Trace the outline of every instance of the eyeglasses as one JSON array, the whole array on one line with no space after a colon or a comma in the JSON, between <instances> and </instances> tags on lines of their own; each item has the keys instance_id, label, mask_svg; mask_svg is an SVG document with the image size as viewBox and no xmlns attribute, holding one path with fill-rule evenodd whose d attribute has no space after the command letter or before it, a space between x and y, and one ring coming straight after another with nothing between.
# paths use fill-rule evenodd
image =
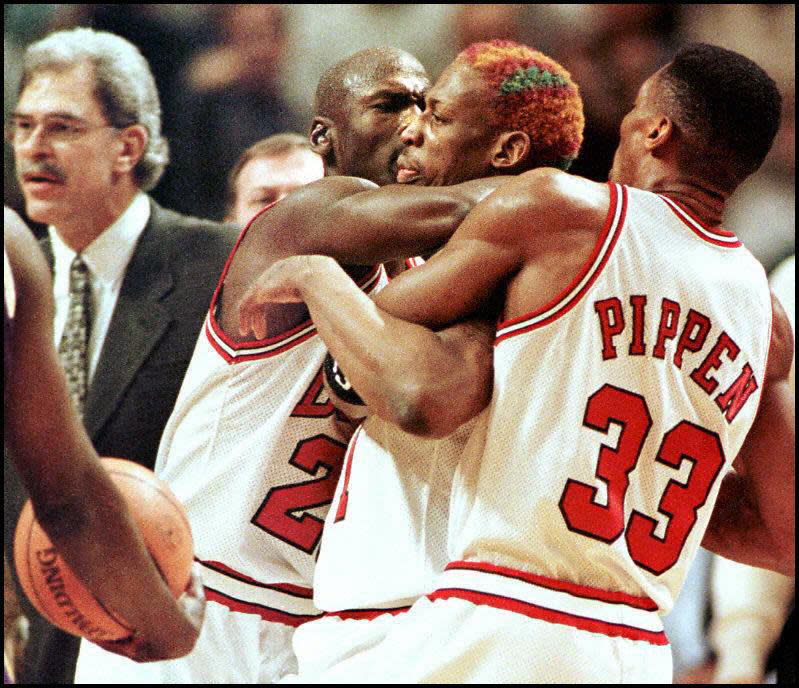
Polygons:
<instances>
[{"instance_id":1,"label":"eyeglasses","mask_svg":"<svg viewBox=\"0 0 799 688\"><path fill-rule=\"evenodd\" d=\"M75 141L91 131L101 129L116 129L116 127L109 125L90 124L78 119L59 117L46 117L39 123L31 117L13 116L6 124L4 132L6 141L13 145L20 145L25 143L29 140L40 124L42 128L42 135L44 139L52 143L59 143Z\"/></svg>"}]
</instances>

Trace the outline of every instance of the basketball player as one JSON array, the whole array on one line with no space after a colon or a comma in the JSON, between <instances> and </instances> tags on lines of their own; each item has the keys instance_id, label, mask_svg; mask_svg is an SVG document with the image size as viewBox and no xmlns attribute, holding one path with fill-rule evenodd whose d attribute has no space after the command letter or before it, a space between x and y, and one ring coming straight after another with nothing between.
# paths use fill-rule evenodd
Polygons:
<instances>
[{"instance_id":1,"label":"basketball player","mask_svg":"<svg viewBox=\"0 0 799 688\"><path fill-rule=\"evenodd\" d=\"M358 294L350 324L346 295L336 318L336 327L357 326L355 358L340 360L347 371L352 360L357 364L357 389L363 389L372 414L352 440L346 457L345 470L326 523L314 581L315 603L330 614L299 629L293 643L304 671L313 673L379 641L395 614L402 613L418 596L427 592L446 563L446 536L450 489L454 470L473 426L463 422L485 407L489 399L491 370L482 355L474 361L460 356L451 332L435 333L407 322L371 317L375 312L369 299ZM583 123L581 99L567 72L551 59L520 44L500 41L467 48L444 74L435 87L427 107L437 107L445 100L448 108L468 115L443 124L466 150L476 151L463 167L453 164L434 184L450 184L477 175L512 173L545 164L567 167L579 149ZM311 313L336 303L338 291L349 294L350 280L341 272L342 284L326 283L324 291L304 290ZM508 76L505 96L491 118L483 107L493 92L492 75L499 70ZM285 262L291 280L306 283L302 257ZM328 378L340 402L349 398L339 370ZM258 333L261 324L257 307L250 315L246 301L241 310L244 327L251 323ZM480 320L456 334L483 342ZM461 366L476 372L453 381L444 371ZM481 325L490 327L492 342L496 316ZM485 70L474 70L473 63L484 65ZM445 121L444 111L435 115Z\"/></svg>"},{"instance_id":2,"label":"basketball player","mask_svg":"<svg viewBox=\"0 0 799 688\"><path fill-rule=\"evenodd\" d=\"M779 304L771 299L762 267L720 223L727 197L763 161L779 125L780 97L772 80L750 60L721 48L699 44L685 49L645 83L623 125L609 184L597 184L553 170L530 171L499 190L472 211L447 245L426 264L399 277L378 296L378 306L403 319L439 328L471 311L507 281L502 321L496 331L493 400L475 429L454 477L450 524L450 562L433 591L395 619L381 645L348 658L328 672L299 678L326 681L537 682L669 682L672 662L658 613L668 613L699 543L739 560L792 573L794 550L794 424L787 378L792 352L790 328ZM428 107L405 132L412 143L398 161L405 181L423 183L446 176L448 162L468 165L458 139L436 129L438 84L428 94ZM312 314L332 353L342 360L360 346L335 313L316 308ZM303 276L313 274L313 290L340 283L337 267L324 258L306 260ZM259 292L285 300L305 295L306 287L286 279L271 284L259 279ZM359 323L350 299L338 290L338 310ZM364 309L364 318L382 319L381 311Z\"/></svg>"},{"instance_id":3,"label":"basketball player","mask_svg":"<svg viewBox=\"0 0 799 688\"><path fill-rule=\"evenodd\" d=\"M296 667L290 643L295 627L321 614L312 599L312 577L323 521L338 479L351 428L338 419L322 388L322 364L326 353L304 306L293 304L270 309L270 326L257 337L239 337L237 305L247 287L263 268L281 257L305 253L325 253L352 267L349 272L365 292L373 291L384 279L380 261L430 252L448 238L471 207L498 186L500 181L478 181L447 190L403 187L381 192L375 185L394 181L401 132L419 108L428 80L420 63L406 53L388 48L362 51L329 69L320 81L311 136L313 147L324 159L328 178L303 187L257 215L240 236L221 277L174 410L161 441L156 469L186 507L204 580L208 606L204 628L194 651L184 659L141 668L82 644L75 681L233 683L270 682ZM482 351L481 368L490 362L490 338L460 340L447 354L474 361ZM452 379L473 375L474 364L452 369Z\"/></svg>"},{"instance_id":4,"label":"basketball player","mask_svg":"<svg viewBox=\"0 0 799 688\"><path fill-rule=\"evenodd\" d=\"M49 269L30 231L15 212L4 207L4 441L30 495L36 517L67 562L103 604L125 619L136 632L129 640L103 643L103 647L141 662L179 657L189 652L197 639L202 621L202 590L197 576L192 577L191 592L177 602L165 584L146 549L122 497L102 466L68 396L65 378L52 342L53 303Z\"/></svg>"}]
</instances>

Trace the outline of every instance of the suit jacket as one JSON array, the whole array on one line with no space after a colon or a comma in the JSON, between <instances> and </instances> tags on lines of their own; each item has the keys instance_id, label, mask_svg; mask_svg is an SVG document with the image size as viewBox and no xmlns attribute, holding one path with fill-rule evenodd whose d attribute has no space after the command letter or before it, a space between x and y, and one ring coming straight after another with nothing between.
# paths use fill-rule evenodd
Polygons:
<instances>
[{"instance_id":1,"label":"suit jacket","mask_svg":"<svg viewBox=\"0 0 799 688\"><path fill-rule=\"evenodd\" d=\"M162 208L151 199L151 215L126 270L96 371L87 394L84 423L99 455L125 458L153 468L161 435L173 408L216 284L237 236L235 229L212 222L184 216ZM20 592L26 613L31 621L31 637L18 683L72 683L79 640L56 629L35 613ZM13 469L6 460L4 499L4 535L6 555L11 557L13 531L26 496ZM53 259L48 237L40 243L52 266Z\"/></svg>"}]
</instances>

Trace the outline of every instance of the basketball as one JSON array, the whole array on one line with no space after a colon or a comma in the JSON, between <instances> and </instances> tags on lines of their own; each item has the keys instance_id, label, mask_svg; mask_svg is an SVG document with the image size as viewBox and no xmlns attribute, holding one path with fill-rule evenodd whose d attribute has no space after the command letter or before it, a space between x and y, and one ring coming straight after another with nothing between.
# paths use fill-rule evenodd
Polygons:
<instances>
[{"instance_id":1,"label":"basketball","mask_svg":"<svg viewBox=\"0 0 799 688\"><path fill-rule=\"evenodd\" d=\"M15 533L14 550L15 565L22 588L33 605L48 620L66 632L95 641L117 640L129 636L133 631L125 621L102 604L71 570L34 517L32 505L29 499L21 513ZM128 460L105 458L101 461L125 499L146 545L171 592L177 597L184 591L189 581L193 555L193 546L190 528L183 507L165 484L149 470Z\"/></svg>"}]
</instances>

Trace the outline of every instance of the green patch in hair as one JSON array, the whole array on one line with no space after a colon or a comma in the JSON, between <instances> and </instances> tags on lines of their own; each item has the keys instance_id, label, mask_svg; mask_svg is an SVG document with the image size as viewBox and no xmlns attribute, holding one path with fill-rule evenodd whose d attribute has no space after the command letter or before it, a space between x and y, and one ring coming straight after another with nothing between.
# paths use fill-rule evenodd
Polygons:
<instances>
[{"instance_id":1,"label":"green patch in hair","mask_svg":"<svg viewBox=\"0 0 799 688\"><path fill-rule=\"evenodd\" d=\"M506 95L534 87L538 88L545 87L558 87L567 86L568 82L562 77L546 70L543 70L533 66L529 68L520 68L504 80L499 89L500 95Z\"/></svg>"}]
</instances>

